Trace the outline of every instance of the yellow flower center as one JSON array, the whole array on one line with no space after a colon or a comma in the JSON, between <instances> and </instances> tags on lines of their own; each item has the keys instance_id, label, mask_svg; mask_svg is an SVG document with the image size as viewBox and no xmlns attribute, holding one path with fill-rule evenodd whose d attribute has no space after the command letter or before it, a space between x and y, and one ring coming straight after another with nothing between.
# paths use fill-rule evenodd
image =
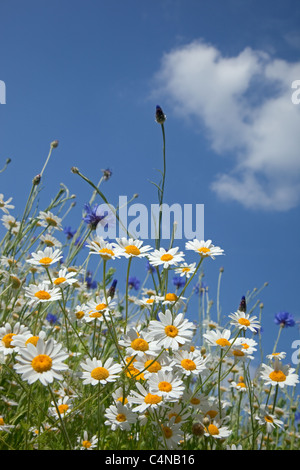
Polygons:
<instances>
[{"instance_id":1,"label":"yellow flower center","mask_svg":"<svg viewBox=\"0 0 300 470\"><path fill-rule=\"evenodd\" d=\"M218 427L212 424L211 423L208 427L208 431L210 435L218 435L219 433L219 429L217 428Z\"/></svg>"},{"instance_id":2,"label":"yellow flower center","mask_svg":"<svg viewBox=\"0 0 300 470\"><path fill-rule=\"evenodd\" d=\"M52 263L53 259L49 257L43 257L45 258L41 258L39 261L40 264L48 265L48 264Z\"/></svg>"},{"instance_id":3,"label":"yellow flower center","mask_svg":"<svg viewBox=\"0 0 300 470\"><path fill-rule=\"evenodd\" d=\"M119 401L123 404L127 404L128 403L128 399L125 397L126 398L122 397L120 397L116 400Z\"/></svg>"},{"instance_id":4,"label":"yellow flower center","mask_svg":"<svg viewBox=\"0 0 300 470\"><path fill-rule=\"evenodd\" d=\"M171 383L170 383L166 381L162 381L160 382L159 382L158 386L159 390L163 392L167 392L167 393L171 391L172 390L172 386Z\"/></svg>"},{"instance_id":5,"label":"yellow flower center","mask_svg":"<svg viewBox=\"0 0 300 470\"><path fill-rule=\"evenodd\" d=\"M15 346L11 345L11 342L14 335L15 337L15 334L13 333L8 333L10 334L6 334L2 339L2 343L4 344L5 348L15 348L13 347Z\"/></svg>"},{"instance_id":6,"label":"yellow flower center","mask_svg":"<svg viewBox=\"0 0 300 470\"><path fill-rule=\"evenodd\" d=\"M144 401L147 404L157 404L161 402L162 401L162 397L157 395L154 395L150 393L149 393L145 396Z\"/></svg>"},{"instance_id":7,"label":"yellow flower center","mask_svg":"<svg viewBox=\"0 0 300 470\"><path fill-rule=\"evenodd\" d=\"M216 344L222 347L229 346L230 346L230 342L227 339L223 338L218 338L220 339L216 340Z\"/></svg>"},{"instance_id":8,"label":"yellow flower center","mask_svg":"<svg viewBox=\"0 0 300 470\"><path fill-rule=\"evenodd\" d=\"M176 301L178 298L176 294L174 293L167 293L165 297L165 300L170 301Z\"/></svg>"},{"instance_id":9,"label":"yellow flower center","mask_svg":"<svg viewBox=\"0 0 300 470\"><path fill-rule=\"evenodd\" d=\"M154 301L154 299L147 299L146 302L148 304L152 304Z\"/></svg>"},{"instance_id":10,"label":"yellow flower center","mask_svg":"<svg viewBox=\"0 0 300 470\"><path fill-rule=\"evenodd\" d=\"M138 256L140 253L140 251L138 247L134 245L127 245L125 249L126 253L134 256Z\"/></svg>"},{"instance_id":11,"label":"yellow flower center","mask_svg":"<svg viewBox=\"0 0 300 470\"><path fill-rule=\"evenodd\" d=\"M169 420L171 420L174 416L175 418L174 423L180 423L182 420L181 416L178 414L174 412L172 413L173 412L169 413L168 418L169 416Z\"/></svg>"},{"instance_id":12,"label":"yellow flower center","mask_svg":"<svg viewBox=\"0 0 300 470\"><path fill-rule=\"evenodd\" d=\"M240 382L236 385L242 388L246 388L246 386L244 382Z\"/></svg>"},{"instance_id":13,"label":"yellow flower center","mask_svg":"<svg viewBox=\"0 0 300 470\"><path fill-rule=\"evenodd\" d=\"M84 314L84 311L77 311L76 314L76 318L79 319L83 318Z\"/></svg>"},{"instance_id":14,"label":"yellow flower center","mask_svg":"<svg viewBox=\"0 0 300 470\"><path fill-rule=\"evenodd\" d=\"M49 300L51 297L51 295L47 292L43 290L41 290L37 292L33 295L36 297L41 300Z\"/></svg>"},{"instance_id":15,"label":"yellow flower center","mask_svg":"<svg viewBox=\"0 0 300 470\"><path fill-rule=\"evenodd\" d=\"M217 416L218 412L219 411L213 410L209 410L206 414L206 416L208 416L212 419L213 419Z\"/></svg>"},{"instance_id":16,"label":"yellow flower center","mask_svg":"<svg viewBox=\"0 0 300 470\"><path fill-rule=\"evenodd\" d=\"M58 411L59 409L60 414L62 414L66 413L69 408L70 407L66 404L62 404L58 406Z\"/></svg>"},{"instance_id":17,"label":"yellow flower center","mask_svg":"<svg viewBox=\"0 0 300 470\"><path fill-rule=\"evenodd\" d=\"M242 343L242 347L245 349L248 349L250 346L246 343Z\"/></svg>"},{"instance_id":18,"label":"yellow flower center","mask_svg":"<svg viewBox=\"0 0 300 470\"><path fill-rule=\"evenodd\" d=\"M67 280L65 279L67 278L61 277L60 277L56 279L55 278L54 283L55 285L59 285Z\"/></svg>"},{"instance_id":19,"label":"yellow flower center","mask_svg":"<svg viewBox=\"0 0 300 470\"><path fill-rule=\"evenodd\" d=\"M286 379L286 375L280 370L277 371L275 370L269 374L269 378L273 381L278 382L284 382Z\"/></svg>"},{"instance_id":20,"label":"yellow flower center","mask_svg":"<svg viewBox=\"0 0 300 470\"><path fill-rule=\"evenodd\" d=\"M198 249L198 251L201 255L206 256L210 251L210 249L206 247L202 247Z\"/></svg>"},{"instance_id":21,"label":"yellow flower center","mask_svg":"<svg viewBox=\"0 0 300 470\"><path fill-rule=\"evenodd\" d=\"M107 248L103 248L98 251L104 260L105 259L109 259L114 256L114 252L111 250Z\"/></svg>"},{"instance_id":22,"label":"yellow flower center","mask_svg":"<svg viewBox=\"0 0 300 470\"><path fill-rule=\"evenodd\" d=\"M183 267L182 270L182 272L189 272L190 270L190 268L188 267Z\"/></svg>"},{"instance_id":23,"label":"yellow flower center","mask_svg":"<svg viewBox=\"0 0 300 470\"><path fill-rule=\"evenodd\" d=\"M162 428L165 438L168 439L172 437L173 433L173 432L171 428L167 426L162 426Z\"/></svg>"},{"instance_id":24,"label":"yellow flower center","mask_svg":"<svg viewBox=\"0 0 300 470\"><path fill-rule=\"evenodd\" d=\"M53 226L57 226L57 221L50 217L46 217L45 219L48 225Z\"/></svg>"},{"instance_id":25,"label":"yellow flower center","mask_svg":"<svg viewBox=\"0 0 300 470\"><path fill-rule=\"evenodd\" d=\"M43 354L36 356L31 363L32 367L36 372L41 373L45 372L50 370L52 366L52 360L48 355Z\"/></svg>"},{"instance_id":26,"label":"yellow flower center","mask_svg":"<svg viewBox=\"0 0 300 470\"><path fill-rule=\"evenodd\" d=\"M170 254L166 254L168 253L164 254L161 256L161 260L164 261L169 262L167 261L171 261L173 258L174 257Z\"/></svg>"},{"instance_id":27,"label":"yellow flower center","mask_svg":"<svg viewBox=\"0 0 300 470\"><path fill-rule=\"evenodd\" d=\"M137 338L131 342L131 345L132 349L139 351L147 351L149 348L148 342L141 338Z\"/></svg>"},{"instance_id":28,"label":"yellow flower center","mask_svg":"<svg viewBox=\"0 0 300 470\"><path fill-rule=\"evenodd\" d=\"M3 426L5 424L3 419L4 418L0 417L0 426Z\"/></svg>"},{"instance_id":29,"label":"yellow flower center","mask_svg":"<svg viewBox=\"0 0 300 470\"><path fill-rule=\"evenodd\" d=\"M85 440L82 442L82 446L88 449L89 448L91 447L91 442L87 440Z\"/></svg>"},{"instance_id":30,"label":"yellow flower center","mask_svg":"<svg viewBox=\"0 0 300 470\"><path fill-rule=\"evenodd\" d=\"M157 373L160 369L161 371L161 366L158 361L153 362L153 360L149 360L145 362L144 367L147 368L148 371L152 373Z\"/></svg>"},{"instance_id":31,"label":"yellow flower center","mask_svg":"<svg viewBox=\"0 0 300 470\"><path fill-rule=\"evenodd\" d=\"M236 350L233 350L233 355L237 357L243 357L245 355L244 352L238 349L234 349Z\"/></svg>"},{"instance_id":32,"label":"yellow flower center","mask_svg":"<svg viewBox=\"0 0 300 470\"><path fill-rule=\"evenodd\" d=\"M101 318L103 316L101 312L100 314L100 312L91 310L89 313L89 317L92 318Z\"/></svg>"},{"instance_id":33,"label":"yellow flower center","mask_svg":"<svg viewBox=\"0 0 300 470\"><path fill-rule=\"evenodd\" d=\"M127 419L125 414L121 413L120 413L116 416L116 420L119 422L125 422Z\"/></svg>"},{"instance_id":34,"label":"yellow flower center","mask_svg":"<svg viewBox=\"0 0 300 470\"><path fill-rule=\"evenodd\" d=\"M29 344L29 343L34 345L35 346L36 346L39 339L40 339L39 336L31 336L30 339L29 337L25 343L25 345Z\"/></svg>"},{"instance_id":35,"label":"yellow flower center","mask_svg":"<svg viewBox=\"0 0 300 470\"><path fill-rule=\"evenodd\" d=\"M91 377L96 380L101 381L99 380L104 380L108 378L110 374L109 375L109 371L105 368L103 367L97 367L93 369L91 373Z\"/></svg>"},{"instance_id":36,"label":"yellow flower center","mask_svg":"<svg viewBox=\"0 0 300 470\"><path fill-rule=\"evenodd\" d=\"M137 380L145 380L144 376L145 375L138 370L138 369L131 365L127 368L127 369L126 373L127 377L136 379Z\"/></svg>"},{"instance_id":37,"label":"yellow flower center","mask_svg":"<svg viewBox=\"0 0 300 470\"><path fill-rule=\"evenodd\" d=\"M267 423L273 423L274 420L273 419L270 415L266 415L264 418Z\"/></svg>"},{"instance_id":38,"label":"yellow flower center","mask_svg":"<svg viewBox=\"0 0 300 470\"><path fill-rule=\"evenodd\" d=\"M103 303L101 303L97 305L96 308L97 311L101 311L105 309L106 307L107 309L107 304Z\"/></svg>"},{"instance_id":39,"label":"yellow flower center","mask_svg":"<svg viewBox=\"0 0 300 470\"><path fill-rule=\"evenodd\" d=\"M184 359L181 361L181 365L184 369L189 370L195 370L196 368L196 366L195 362L190 359Z\"/></svg>"},{"instance_id":40,"label":"yellow flower center","mask_svg":"<svg viewBox=\"0 0 300 470\"><path fill-rule=\"evenodd\" d=\"M251 323L250 322L248 319L241 317L243 318L239 318L238 323L242 325L247 327L250 326Z\"/></svg>"},{"instance_id":41,"label":"yellow flower center","mask_svg":"<svg viewBox=\"0 0 300 470\"><path fill-rule=\"evenodd\" d=\"M200 404L200 400L197 398L193 397L190 401L191 404L194 405L198 405Z\"/></svg>"},{"instance_id":42,"label":"yellow flower center","mask_svg":"<svg viewBox=\"0 0 300 470\"><path fill-rule=\"evenodd\" d=\"M165 332L167 336L172 337L172 338L177 336L178 334L178 330L176 326L172 325L169 325L165 327Z\"/></svg>"}]
</instances>

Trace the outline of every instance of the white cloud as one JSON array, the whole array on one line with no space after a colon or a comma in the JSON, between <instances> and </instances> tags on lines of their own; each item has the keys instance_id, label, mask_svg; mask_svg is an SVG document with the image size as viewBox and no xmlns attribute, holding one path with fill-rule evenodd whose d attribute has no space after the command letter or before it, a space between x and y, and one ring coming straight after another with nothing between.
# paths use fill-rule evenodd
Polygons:
<instances>
[{"instance_id":1,"label":"white cloud","mask_svg":"<svg viewBox=\"0 0 300 470\"><path fill-rule=\"evenodd\" d=\"M156 95L170 98L176 112L182 116L191 117L205 129L213 150L220 155L230 155L233 165L230 173L217 175L211 186L220 198L239 202L249 208L260 208L270 210L288 210L299 205L300 201L300 105L293 104L291 99L293 91L291 85L294 80L300 79L300 63L291 63L273 58L267 53L247 48L234 57L226 57L213 46L200 42L193 42L185 46L178 48L164 55L160 69L156 76Z\"/></svg>"}]
</instances>

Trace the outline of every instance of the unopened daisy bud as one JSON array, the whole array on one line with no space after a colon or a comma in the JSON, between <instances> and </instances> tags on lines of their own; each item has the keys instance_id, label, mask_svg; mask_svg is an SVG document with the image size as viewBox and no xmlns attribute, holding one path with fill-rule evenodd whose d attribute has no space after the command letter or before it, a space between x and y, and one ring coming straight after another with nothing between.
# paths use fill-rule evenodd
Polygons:
<instances>
[{"instance_id":1,"label":"unopened daisy bud","mask_svg":"<svg viewBox=\"0 0 300 470\"><path fill-rule=\"evenodd\" d=\"M78 168L73 166L72 168L71 166L71 172L75 174L78 174L79 173L79 169Z\"/></svg>"},{"instance_id":2,"label":"unopened daisy bud","mask_svg":"<svg viewBox=\"0 0 300 470\"><path fill-rule=\"evenodd\" d=\"M139 194L135 193L133 196L133 199L135 199L139 197Z\"/></svg>"},{"instance_id":3,"label":"unopened daisy bud","mask_svg":"<svg viewBox=\"0 0 300 470\"><path fill-rule=\"evenodd\" d=\"M203 348L202 346L200 352L203 357L206 353L206 349L203 345Z\"/></svg>"},{"instance_id":4,"label":"unopened daisy bud","mask_svg":"<svg viewBox=\"0 0 300 470\"><path fill-rule=\"evenodd\" d=\"M163 112L161 107L157 105L156 108L156 122L160 124L163 124L165 122L166 118L165 114Z\"/></svg>"},{"instance_id":5,"label":"unopened daisy bud","mask_svg":"<svg viewBox=\"0 0 300 470\"><path fill-rule=\"evenodd\" d=\"M261 302L259 306L261 310L262 309L264 308L264 304L262 303Z\"/></svg>"},{"instance_id":6,"label":"unopened daisy bud","mask_svg":"<svg viewBox=\"0 0 300 470\"><path fill-rule=\"evenodd\" d=\"M57 148L59 143L59 141L57 140L53 140L55 141L52 141L50 145L51 145L52 148Z\"/></svg>"},{"instance_id":7,"label":"unopened daisy bud","mask_svg":"<svg viewBox=\"0 0 300 470\"><path fill-rule=\"evenodd\" d=\"M41 179L41 175L39 174L35 176L32 181L33 185L38 185L40 183Z\"/></svg>"},{"instance_id":8,"label":"unopened daisy bud","mask_svg":"<svg viewBox=\"0 0 300 470\"><path fill-rule=\"evenodd\" d=\"M210 423L210 418L206 416L206 417L203 418L203 424L204 426L208 426Z\"/></svg>"},{"instance_id":9,"label":"unopened daisy bud","mask_svg":"<svg viewBox=\"0 0 300 470\"><path fill-rule=\"evenodd\" d=\"M6 165L7 165L11 162L11 158L7 158L6 161Z\"/></svg>"},{"instance_id":10,"label":"unopened daisy bud","mask_svg":"<svg viewBox=\"0 0 300 470\"><path fill-rule=\"evenodd\" d=\"M224 267L220 267L219 271L222 273L224 272Z\"/></svg>"},{"instance_id":11,"label":"unopened daisy bud","mask_svg":"<svg viewBox=\"0 0 300 470\"><path fill-rule=\"evenodd\" d=\"M194 423L192 427L192 433L196 436L200 436L204 435L204 431L205 431L203 426L199 423Z\"/></svg>"}]
</instances>

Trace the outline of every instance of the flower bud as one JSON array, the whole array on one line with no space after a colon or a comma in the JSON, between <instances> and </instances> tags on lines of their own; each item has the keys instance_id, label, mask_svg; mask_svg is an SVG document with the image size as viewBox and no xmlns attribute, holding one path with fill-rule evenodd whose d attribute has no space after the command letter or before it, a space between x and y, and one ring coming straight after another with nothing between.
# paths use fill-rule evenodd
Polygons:
<instances>
[{"instance_id":1,"label":"flower bud","mask_svg":"<svg viewBox=\"0 0 300 470\"><path fill-rule=\"evenodd\" d=\"M51 145L52 148L57 148L59 143L59 141L57 140L53 140L55 141L52 141L50 145Z\"/></svg>"},{"instance_id":2,"label":"flower bud","mask_svg":"<svg viewBox=\"0 0 300 470\"><path fill-rule=\"evenodd\" d=\"M166 115L163 112L161 107L157 105L156 108L156 122L160 124L162 124L164 123L166 119Z\"/></svg>"}]
</instances>

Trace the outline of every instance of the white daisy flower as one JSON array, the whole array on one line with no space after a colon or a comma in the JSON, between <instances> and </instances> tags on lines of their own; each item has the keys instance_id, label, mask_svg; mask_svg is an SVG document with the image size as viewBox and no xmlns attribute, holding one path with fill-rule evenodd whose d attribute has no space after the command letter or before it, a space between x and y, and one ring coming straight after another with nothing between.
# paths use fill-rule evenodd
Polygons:
<instances>
[{"instance_id":1,"label":"white daisy flower","mask_svg":"<svg viewBox=\"0 0 300 470\"><path fill-rule=\"evenodd\" d=\"M86 385L87 384L96 385L100 383L103 385L107 383L116 381L122 369L119 363L114 363L114 358L108 358L103 364L102 360L99 360L94 357L93 359L87 358L85 362L80 364L84 371L82 374L83 384Z\"/></svg>"},{"instance_id":2,"label":"white daisy flower","mask_svg":"<svg viewBox=\"0 0 300 470\"><path fill-rule=\"evenodd\" d=\"M91 439L88 438L88 434L87 431L84 431L83 434L83 438L79 437L77 439L77 443L79 444L80 448L80 450L91 450L97 447L98 441L98 440L97 436L93 435Z\"/></svg>"},{"instance_id":3,"label":"white daisy flower","mask_svg":"<svg viewBox=\"0 0 300 470\"><path fill-rule=\"evenodd\" d=\"M58 419L59 419L58 411L60 415L63 418L69 414L72 410L72 400L69 396L66 396L58 398L56 406L54 402L51 402L51 406L48 411L50 415ZM57 409L56 407L57 404Z\"/></svg>"},{"instance_id":4,"label":"white daisy flower","mask_svg":"<svg viewBox=\"0 0 300 470\"><path fill-rule=\"evenodd\" d=\"M283 421L280 420L273 415L275 414L270 413L265 409L262 407L260 414L255 416L255 419L258 421L259 425L264 426L266 427L266 431L267 433L271 433L276 427L282 428L284 424Z\"/></svg>"},{"instance_id":5,"label":"white daisy flower","mask_svg":"<svg viewBox=\"0 0 300 470\"><path fill-rule=\"evenodd\" d=\"M208 333L203 334L203 336L211 346L219 346L222 348L228 348L231 344L230 339L231 333L229 329L223 329L222 331L218 330L211 330L206 332Z\"/></svg>"},{"instance_id":6,"label":"white daisy flower","mask_svg":"<svg viewBox=\"0 0 300 470\"><path fill-rule=\"evenodd\" d=\"M120 402L125 405L127 405L129 404L127 396L124 396L124 391L123 387L119 387L112 393L112 397L115 402Z\"/></svg>"},{"instance_id":7,"label":"white daisy flower","mask_svg":"<svg viewBox=\"0 0 300 470\"><path fill-rule=\"evenodd\" d=\"M15 346L12 341L19 335L25 335L30 332L26 326L22 325L18 322L13 326L7 322L4 326L0 328L0 352L6 356L12 354L15 350Z\"/></svg>"},{"instance_id":8,"label":"white daisy flower","mask_svg":"<svg viewBox=\"0 0 300 470\"><path fill-rule=\"evenodd\" d=\"M146 390L141 384L137 382L136 386L139 391L139 393L134 390L131 391L128 397L129 404L132 405L137 404L137 406L133 408L133 412L143 413L147 408L155 409L163 404L163 397L160 395L153 394Z\"/></svg>"},{"instance_id":9,"label":"white daisy flower","mask_svg":"<svg viewBox=\"0 0 300 470\"><path fill-rule=\"evenodd\" d=\"M149 377L148 382L150 392L156 395L162 396L165 400L170 401L177 401L182 396L184 389L183 381L179 378L169 371L158 371L157 374L153 374Z\"/></svg>"},{"instance_id":10,"label":"white daisy flower","mask_svg":"<svg viewBox=\"0 0 300 470\"><path fill-rule=\"evenodd\" d=\"M154 250L152 254L151 252L148 256L149 262L152 266L158 266L162 265L164 269L168 269L171 266L177 266L177 264L184 260L184 253L180 251L178 253L179 247L172 248L168 250L163 249L162 247L158 250Z\"/></svg>"},{"instance_id":11,"label":"white daisy flower","mask_svg":"<svg viewBox=\"0 0 300 470\"><path fill-rule=\"evenodd\" d=\"M0 208L5 214L9 214L9 209L14 209L15 206L11 204L8 204L12 201L12 197L11 197L5 201L4 200L4 196L1 192L0 194Z\"/></svg>"},{"instance_id":12,"label":"white daisy flower","mask_svg":"<svg viewBox=\"0 0 300 470\"><path fill-rule=\"evenodd\" d=\"M184 304L184 300L186 300L186 297L180 296L180 297L175 294L176 293L168 292L170 293L166 293L164 297L161 297L162 305L169 305L170 307L174 305L176 305L177 308L183 305Z\"/></svg>"},{"instance_id":13,"label":"white daisy flower","mask_svg":"<svg viewBox=\"0 0 300 470\"><path fill-rule=\"evenodd\" d=\"M142 331L138 331L134 328L131 328L119 341L120 346L126 347L126 354L131 355L143 356L145 352L146 353L151 354L155 354L160 349L152 339L151 335L146 332Z\"/></svg>"},{"instance_id":14,"label":"white daisy flower","mask_svg":"<svg viewBox=\"0 0 300 470\"><path fill-rule=\"evenodd\" d=\"M34 344L32 345L36 346L39 339L45 340L46 336L46 332L44 331L40 331L38 335L34 335L29 331L24 333L14 336L11 343L16 349L17 352L21 348L26 348L28 344L29 343Z\"/></svg>"},{"instance_id":15,"label":"white daisy flower","mask_svg":"<svg viewBox=\"0 0 300 470\"><path fill-rule=\"evenodd\" d=\"M213 420L209 425L205 427L205 431L204 435L208 437L212 437L216 439L224 439L228 437L233 432L226 426L222 426L221 422L217 420Z\"/></svg>"},{"instance_id":16,"label":"white daisy flower","mask_svg":"<svg viewBox=\"0 0 300 470\"><path fill-rule=\"evenodd\" d=\"M242 393L247 391L247 388L245 382L242 380L237 383L238 382L234 382L236 381L231 382L230 387L236 389L238 391L242 392Z\"/></svg>"},{"instance_id":17,"label":"white daisy flower","mask_svg":"<svg viewBox=\"0 0 300 470\"><path fill-rule=\"evenodd\" d=\"M114 432L118 428L122 430L130 431L131 427L131 424L135 423L137 419L137 415L127 406L118 401L115 405L111 405L106 411L104 415L107 418L104 424L110 426Z\"/></svg>"},{"instance_id":18,"label":"white daisy flower","mask_svg":"<svg viewBox=\"0 0 300 470\"><path fill-rule=\"evenodd\" d=\"M131 239L122 238L118 238L116 239L119 249L119 255L123 256L127 258L136 257L140 258L144 257L148 255L148 251L152 249L151 246L147 245L148 246L142 246L144 241Z\"/></svg>"},{"instance_id":19,"label":"white daisy flower","mask_svg":"<svg viewBox=\"0 0 300 470\"><path fill-rule=\"evenodd\" d=\"M236 327L243 330L249 330L255 333L260 327L260 323L256 320L256 316L249 316L251 315L241 311L238 311L234 313L227 316L233 320L229 323Z\"/></svg>"},{"instance_id":20,"label":"white daisy flower","mask_svg":"<svg viewBox=\"0 0 300 470\"><path fill-rule=\"evenodd\" d=\"M248 355L251 356L258 349L254 346L257 346L257 342L251 338L242 337L238 337L240 338L237 338L234 344L242 347L242 351Z\"/></svg>"},{"instance_id":21,"label":"white daisy flower","mask_svg":"<svg viewBox=\"0 0 300 470\"><path fill-rule=\"evenodd\" d=\"M266 356L267 358L272 360L276 359L276 358L281 360L285 358L286 356L286 352L277 352L279 353L273 352L275 353L272 353Z\"/></svg>"},{"instance_id":22,"label":"white daisy flower","mask_svg":"<svg viewBox=\"0 0 300 470\"><path fill-rule=\"evenodd\" d=\"M202 393L198 392L196 393L191 390L185 390L183 395L182 400L183 403L187 403L192 409L197 410L206 406L208 406L208 400L207 396Z\"/></svg>"},{"instance_id":23,"label":"white daisy flower","mask_svg":"<svg viewBox=\"0 0 300 470\"><path fill-rule=\"evenodd\" d=\"M59 288L55 287L52 288L48 287L47 283L41 283L37 285L32 284L27 287L24 287L25 293L25 297L29 298L29 304L37 303L50 302L62 299L61 293Z\"/></svg>"},{"instance_id":24,"label":"white daisy flower","mask_svg":"<svg viewBox=\"0 0 300 470\"><path fill-rule=\"evenodd\" d=\"M175 269L175 273L180 275L180 277L184 277L184 276L188 279L192 275L193 275L196 269L196 262L190 264L184 263L180 265L181 266Z\"/></svg>"},{"instance_id":25,"label":"white daisy flower","mask_svg":"<svg viewBox=\"0 0 300 470\"><path fill-rule=\"evenodd\" d=\"M196 353L190 352L186 350L182 350L174 352L174 364L178 371L182 373L185 376L189 376L198 375L207 370L207 363L209 359L209 356L204 359L200 353Z\"/></svg>"},{"instance_id":26,"label":"white daisy flower","mask_svg":"<svg viewBox=\"0 0 300 470\"><path fill-rule=\"evenodd\" d=\"M119 246L115 243L110 243L104 240L103 237L96 236L95 238L86 245L86 247L90 248L90 254L96 254L100 255L103 260L108 260L118 258L121 256Z\"/></svg>"},{"instance_id":27,"label":"white daisy flower","mask_svg":"<svg viewBox=\"0 0 300 470\"><path fill-rule=\"evenodd\" d=\"M60 249L62 247L62 243L53 236L50 234L44 234L40 236L40 240L47 246L49 247L56 248Z\"/></svg>"},{"instance_id":28,"label":"white daisy flower","mask_svg":"<svg viewBox=\"0 0 300 470\"><path fill-rule=\"evenodd\" d=\"M58 262L62 257L61 250L57 249L53 249L53 248L48 246L43 250L38 250L36 254L35 252L31 253L32 258L26 260L26 263L27 262L33 265L42 266L49 266L53 264Z\"/></svg>"},{"instance_id":29,"label":"white daisy flower","mask_svg":"<svg viewBox=\"0 0 300 470\"><path fill-rule=\"evenodd\" d=\"M185 248L188 250L192 250L199 254L203 257L210 257L215 260L215 256L222 255L224 251L224 250L219 247L214 246L211 242L213 241L209 240L205 241L202 240L200 241L196 239L193 240L186 243Z\"/></svg>"},{"instance_id":30,"label":"white daisy flower","mask_svg":"<svg viewBox=\"0 0 300 470\"><path fill-rule=\"evenodd\" d=\"M17 234L19 231L20 226L20 222L16 220L13 216L5 214L5 215L2 216L1 221L3 222L3 226L8 230L10 230L13 234Z\"/></svg>"},{"instance_id":31,"label":"white daisy flower","mask_svg":"<svg viewBox=\"0 0 300 470\"><path fill-rule=\"evenodd\" d=\"M0 431L7 432L9 433L11 430L11 429L15 427L14 425L9 425L5 424L5 422L2 415L1 417L0 415Z\"/></svg>"},{"instance_id":32,"label":"white daisy flower","mask_svg":"<svg viewBox=\"0 0 300 470\"><path fill-rule=\"evenodd\" d=\"M78 281L77 280L77 279L73 277L76 276L77 273L73 271L69 272L67 268L64 268L60 269L57 276L52 278L52 282L54 286L58 286L63 287L70 286ZM48 281L43 281L49 283L50 283L50 281L46 280Z\"/></svg>"},{"instance_id":33,"label":"white daisy flower","mask_svg":"<svg viewBox=\"0 0 300 470\"><path fill-rule=\"evenodd\" d=\"M52 338L47 341L45 341L40 338L35 346L29 342L26 348L21 348L16 358L18 363L13 366L17 373L22 375L21 378L31 384L38 380L45 386L53 382L53 380L62 380L63 378L61 372L68 369L68 365L63 362L70 356L62 349L62 345L54 342Z\"/></svg>"},{"instance_id":34,"label":"white daisy flower","mask_svg":"<svg viewBox=\"0 0 300 470\"><path fill-rule=\"evenodd\" d=\"M48 211L47 212L43 211L40 211L38 218L40 226L45 227L51 227L54 229L62 230L62 219L57 216L55 216L52 212Z\"/></svg>"},{"instance_id":35,"label":"white daisy flower","mask_svg":"<svg viewBox=\"0 0 300 470\"><path fill-rule=\"evenodd\" d=\"M149 378L152 374L156 374L158 372L162 370L173 371L174 363L164 351L162 354L157 355L146 353L136 358L135 365L137 369L143 371L145 378Z\"/></svg>"},{"instance_id":36,"label":"white daisy flower","mask_svg":"<svg viewBox=\"0 0 300 470\"><path fill-rule=\"evenodd\" d=\"M161 312L158 314L160 321L154 320L150 321L148 328L149 334L157 344L157 345L166 349L171 348L175 350L178 350L180 346L181 346L188 342L192 339L194 332L194 325L190 322L184 318L184 314L180 313L173 318L172 314L170 310L166 310L166 313Z\"/></svg>"},{"instance_id":37,"label":"white daisy flower","mask_svg":"<svg viewBox=\"0 0 300 470\"><path fill-rule=\"evenodd\" d=\"M85 304L81 305L76 305L75 309L72 312L72 316L75 321L81 321L85 316L87 312L88 308Z\"/></svg>"},{"instance_id":38,"label":"white daisy flower","mask_svg":"<svg viewBox=\"0 0 300 470\"><path fill-rule=\"evenodd\" d=\"M284 388L286 386L294 386L299 382L299 378L298 374L294 373L295 369L288 366L290 365L283 365L276 357L274 361L273 368L265 364L262 364L261 378L265 381L265 385L273 385L273 386L277 385L281 388Z\"/></svg>"},{"instance_id":39,"label":"white daisy flower","mask_svg":"<svg viewBox=\"0 0 300 470\"><path fill-rule=\"evenodd\" d=\"M184 438L184 434L181 428L181 424L179 423L174 423L174 419L172 419L169 423L163 424L161 426L162 436L158 436L160 441L163 445L166 445L167 449L177 449L181 442Z\"/></svg>"}]
</instances>

